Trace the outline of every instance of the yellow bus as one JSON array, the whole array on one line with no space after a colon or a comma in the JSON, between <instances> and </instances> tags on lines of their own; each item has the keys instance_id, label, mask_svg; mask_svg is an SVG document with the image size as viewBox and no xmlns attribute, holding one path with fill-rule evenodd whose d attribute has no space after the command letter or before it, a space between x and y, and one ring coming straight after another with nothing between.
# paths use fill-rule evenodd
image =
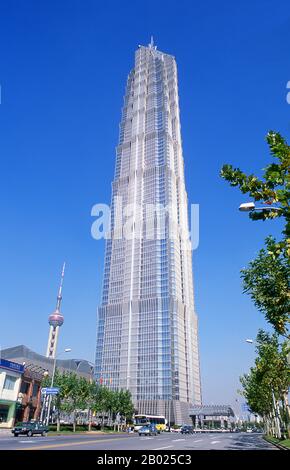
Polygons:
<instances>
[{"instance_id":1,"label":"yellow bus","mask_svg":"<svg viewBox=\"0 0 290 470\"><path fill-rule=\"evenodd\" d=\"M135 415L134 422L134 431L137 431L143 426L151 424L154 424L159 432L164 430L166 429L167 421L165 417L164 416L146 415Z\"/></svg>"}]
</instances>

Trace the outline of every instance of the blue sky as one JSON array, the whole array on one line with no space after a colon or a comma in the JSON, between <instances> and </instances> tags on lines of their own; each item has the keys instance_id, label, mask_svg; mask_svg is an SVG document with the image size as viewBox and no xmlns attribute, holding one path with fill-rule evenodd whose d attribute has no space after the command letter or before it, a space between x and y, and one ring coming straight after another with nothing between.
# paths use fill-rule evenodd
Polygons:
<instances>
[{"instance_id":1,"label":"blue sky","mask_svg":"<svg viewBox=\"0 0 290 470\"><path fill-rule=\"evenodd\" d=\"M127 75L133 64L135 50L139 44L148 44L152 33L159 49L174 55L178 65L182 131L186 179L189 202L200 204L200 246L194 253L194 268L196 304L200 325L200 345L204 402L236 403L239 375L246 371L254 358L253 348L244 342L245 338L255 336L258 328L265 326L262 315L256 312L249 299L241 293L239 271L255 254L269 233L279 235L281 227L278 222L255 223L237 211L238 205L247 199L219 178L220 167L227 162L258 173L270 160L264 137L269 129L280 130L288 139L290 108L286 101L286 85L290 77L289 43L290 39L290 18L289 3L285 1L191 1L101 2L89 0L5 1L1 3L0 32L0 78L2 94L0 109L0 147L1 169L0 285L1 345L5 347L23 343L41 353L45 352L48 333L47 318L54 308L62 261L67 262L63 302L64 325L61 330L59 351L66 347L72 347L74 357L94 359L96 310L100 297L104 251L103 242L93 240L90 234L92 205L99 202L109 202L121 108Z\"/></svg>"}]
</instances>

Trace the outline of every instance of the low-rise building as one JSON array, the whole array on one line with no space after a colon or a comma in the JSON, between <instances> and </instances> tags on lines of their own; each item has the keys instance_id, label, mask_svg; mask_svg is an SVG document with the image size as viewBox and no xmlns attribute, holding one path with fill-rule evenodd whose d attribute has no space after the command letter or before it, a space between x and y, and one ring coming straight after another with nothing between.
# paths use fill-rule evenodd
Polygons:
<instances>
[{"instance_id":1,"label":"low-rise building","mask_svg":"<svg viewBox=\"0 0 290 470\"><path fill-rule=\"evenodd\" d=\"M21 384L22 376L24 372L24 365L13 361L0 358L0 428L12 428L14 424L16 410L19 403L19 392Z\"/></svg>"},{"instance_id":2,"label":"low-rise building","mask_svg":"<svg viewBox=\"0 0 290 470\"><path fill-rule=\"evenodd\" d=\"M25 368L34 368L36 371L38 367L41 374L46 370L51 377L54 365L54 359L40 354L33 351L25 345L19 345L17 346L8 348L1 350L1 357L21 363L25 363ZM79 376L89 379L93 377L94 368L89 361L82 359L56 359L56 368L61 372L71 372L75 373Z\"/></svg>"},{"instance_id":3,"label":"low-rise building","mask_svg":"<svg viewBox=\"0 0 290 470\"><path fill-rule=\"evenodd\" d=\"M18 421L38 420L40 417L42 404L41 387L43 378L47 375L52 376L55 360L35 352L23 345L8 348L1 351L2 362L6 364L6 368L1 376L0 383L0 427L2 422L2 427L12 427L14 422L14 417ZM61 372L74 373L89 380L93 379L94 366L86 360L78 359L56 359L56 368ZM5 382L5 374L8 369L11 377L14 371L14 376ZM7 387L12 387L13 383L15 388L7 390ZM1 394L2 387L3 389L3 398ZM13 371L10 373L11 367ZM7 364L10 364L9 369Z\"/></svg>"},{"instance_id":4,"label":"low-rise building","mask_svg":"<svg viewBox=\"0 0 290 470\"><path fill-rule=\"evenodd\" d=\"M34 420L38 420L40 416L41 406L41 384L46 372L47 371L38 366L34 366L30 364L24 366L24 372L22 378L18 399L19 402L16 408L16 421L18 422Z\"/></svg>"},{"instance_id":5,"label":"low-rise building","mask_svg":"<svg viewBox=\"0 0 290 470\"><path fill-rule=\"evenodd\" d=\"M233 410L230 405L194 405L190 411L189 415L192 419L194 428L197 429L231 429L231 424L235 415Z\"/></svg>"}]
</instances>

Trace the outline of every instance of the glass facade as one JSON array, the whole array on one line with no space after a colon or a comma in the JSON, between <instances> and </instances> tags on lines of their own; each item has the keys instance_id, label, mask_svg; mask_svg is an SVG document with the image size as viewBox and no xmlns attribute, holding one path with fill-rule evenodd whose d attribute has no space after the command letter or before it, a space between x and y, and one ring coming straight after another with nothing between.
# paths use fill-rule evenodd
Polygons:
<instances>
[{"instance_id":1,"label":"glass facade","mask_svg":"<svg viewBox=\"0 0 290 470\"><path fill-rule=\"evenodd\" d=\"M6 390L14 390L15 385L18 378L13 376L10 376L6 374L6 375L3 388Z\"/></svg>"},{"instance_id":2,"label":"glass facade","mask_svg":"<svg viewBox=\"0 0 290 470\"><path fill-rule=\"evenodd\" d=\"M135 66L128 77L120 128L119 142L116 151L115 177L112 185L111 218L110 232L106 244L102 304L98 310L96 358L96 380L113 389L130 388L138 413L164 415L173 422L181 424L189 420L188 409L194 403L199 404L201 399L197 327L197 318L194 307L191 248L189 239L184 240L183 234L188 232L187 197L185 188L179 110L176 61L173 56L161 52L152 45L146 47L140 46L135 55ZM130 218L132 236L128 236L124 226L124 214Z\"/></svg>"}]
</instances>

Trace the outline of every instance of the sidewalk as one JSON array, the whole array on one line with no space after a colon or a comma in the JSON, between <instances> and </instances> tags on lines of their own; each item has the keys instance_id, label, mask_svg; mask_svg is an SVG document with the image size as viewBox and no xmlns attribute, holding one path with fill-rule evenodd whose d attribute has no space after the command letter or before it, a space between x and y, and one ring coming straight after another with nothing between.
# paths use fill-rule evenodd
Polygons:
<instances>
[{"instance_id":1,"label":"sidewalk","mask_svg":"<svg viewBox=\"0 0 290 470\"><path fill-rule=\"evenodd\" d=\"M6 436L11 435L11 429L8 429L0 428L0 438Z\"/></svg>"}]
</instances>

